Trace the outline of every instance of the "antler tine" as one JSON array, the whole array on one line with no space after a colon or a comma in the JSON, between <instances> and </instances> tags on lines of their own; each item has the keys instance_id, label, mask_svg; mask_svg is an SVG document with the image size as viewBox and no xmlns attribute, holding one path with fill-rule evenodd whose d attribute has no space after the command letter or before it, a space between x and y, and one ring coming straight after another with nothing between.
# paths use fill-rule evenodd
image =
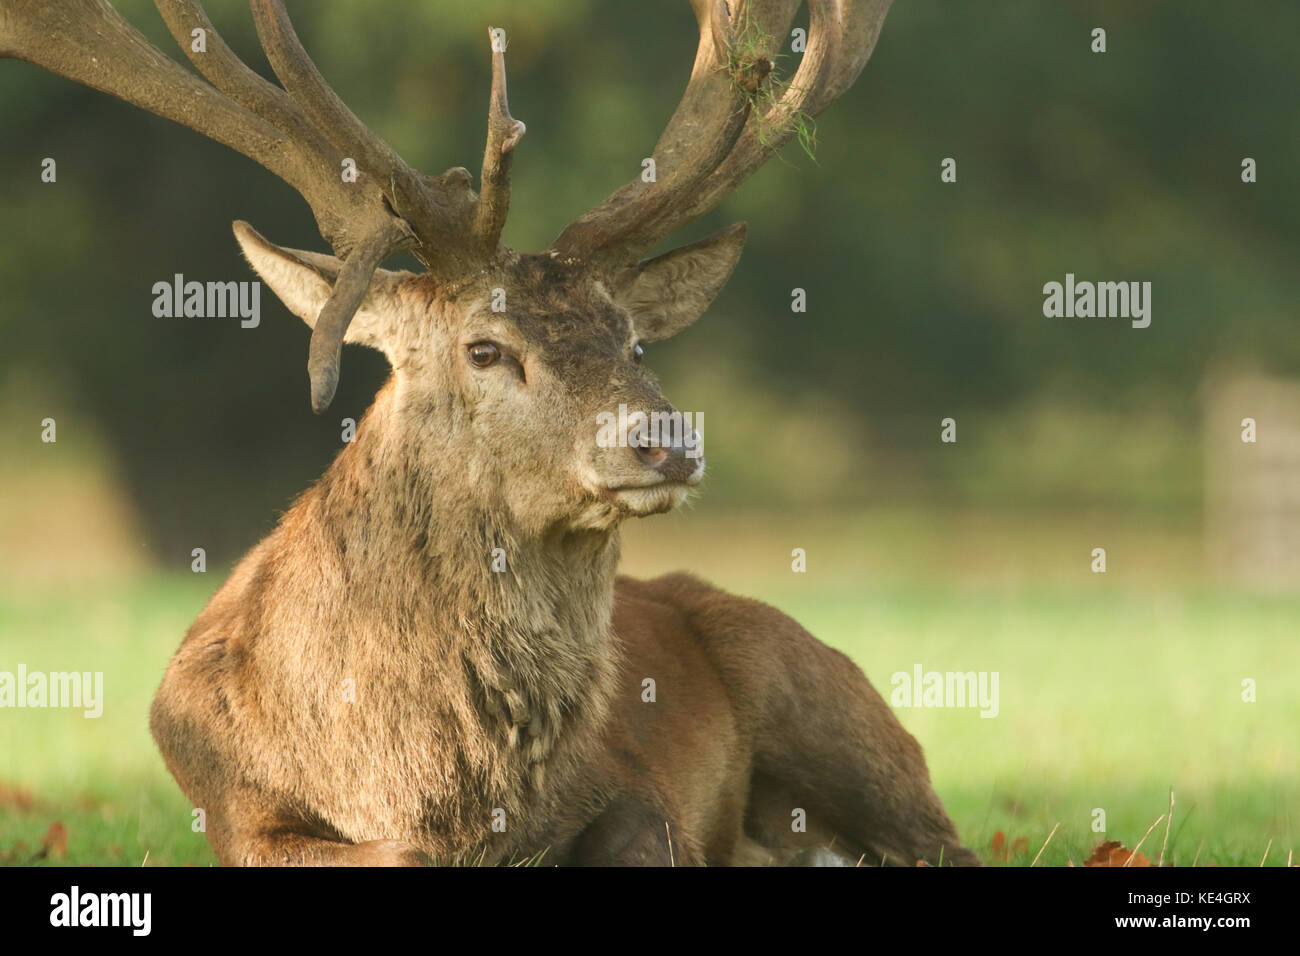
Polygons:
<instances>
[{"instance_id":1,"label":"antler tine","mask_svg":"<svg viewBox=\"0 0 1300 956\"><path fill-rule=\"evenodd\" d=\"M836 5L840 12L839 20L841 27L834 35L837 42L830 57L831 63L820 97L809 107L810 112L818 113L840 96L857 80L873 52L886 16L893 0L847 0Z\"/></svg>"},{"instance_id":2,"label":"antler tine","mask_svg":"<svg viewBox=\"0 0 1300 956\"><path fill-rule=\"evenodd\" d=\"M362 189L352 207L365 206L365 216L317 215L323 234L345 260L332 292L313 328L308 357L312 409L320 415L336 395L344 337L368 290L373 273L387 257L418 242L409 225L377 204L378 195L394 189L398 176L408 186L417 176L385 142L363 125L325 83L298 40L281 3L251 4L255 21L268 56L282 81L297 91L300 98L270 83L251 69L224 43L197 0L154 0L175 39L201 73L226 94L295 137L310 154L337 166L340 146L360 145L358 164L378 177L370 190ZM190 31L197 26L208 32L206 52L193 51ZM306 116L300 103L305 103L314 115ZM339 173L331 171L325 177L330 180Z\"/></svg>"},{"instance_id":3,"label":"antler tine","mask_svg":"<svg viewBox=\"0 0 1300 956\"><path fill-rule=\"evenodd\" d=\"M154 0L155 5L180 49L207 80L236 102L298 138L316 141L317 147L325 145L325 141L307 121L292 99L284 90L265 79L249 67L225 42L213 25L198 0ZM205 51L195 51L191 32L201 28L206 34Z\"/></svg>"},{"instance_id":4,"label":"antler tine","mask_svg":"<svg viewBox=\"0 0 1300 956\"><path fill-rule=\"evenodd\" d=\"M802 117L815 117L853 84L869 58L892 0L807 0L810 11L809 41L798 69L781 97L761 114L749 112L743 129L725 155L686 188L674 191L669 208L621 236L610 236L608 248L596 250L594 256L618 262L631 262L659 241L711 210L792 138ZM774 55L761 41L783 37L801 0L751 0L738 15L739 30L758 29L758 51L746 49L745 54L763 70L762 57ZM609 200L577 221L605 217ZM569 227L556 243L557 248L574 227ZM588 226L586 236L596 232Z\"/></svg>"},{"instance_id":5,"label":"antler tine","mask_svg":"<svg viewBox=\"0 0 1300 956\"><path fill-rule=\"evenodd\" d=\"M410 223L419 242L419 255L431 267L459 262L463 256L456 238L469 226L465 218L471 212L467 173L457 167L439 178L425 177L408 165L389 144L357 118L324 79L299 40L281 0L249 0L260 41L276 75L309 122L344 156L354 159L359 170L369 175L397 212Z\"/></svg>"},{"instance_id":6,"label":"antler tine","mask_svg":"<svg viewBox=\"0 0 1300 956\"><path fill-rule=\"evenodd\" d=\"M343 337L366 293L375 269L393 252L413 248L430 268L453 273L473 266L479 254L462 240L475 214L468 173L458 167L438 177L422 177L354 116L325 82L300 44L280 0L249 0L266 55L286 88L282 90L249 68L217 34L198 0L154 0L169 29L208 83L167 57L128 23L107 0L0 0L0 56L22 59L203 133L256 161L296 189L310 205L321 233L343 261L340 277L313 330L309 361L313 408L319 413L330 403L336 388ZM364 177L345 183L339 161L353 157ZM191 30L206 30L206 50L192 49ZM511 138L509 129L498 124L498 148ZM504 80L495 86L504 107Z\"/></svg>"},{"instance_id":7,"label":"antler tine","mask_svg":"<svg viewBox=\"0 0 1300 956\"><path fill-rule=\"evenodd\" d=\"M481 174L481 185L472 232L472 240L482 254L491 255L496 249L507 218L510 199L510 171L514 149L526 132L526 124L513 118L509 110L504 59L505 35L503 30L489 28L489 38L492 50L492 77L487 138Z\"/></svg>"},{"instance_id":8,"label":"antler tine","mask_svg":"<svg viewBox=\"0 0 1300 956\"><path fill-rule=\"evenodd\" d=\"M118 98L201 133L255 160L301 192L310 184L287 133L221 93L170 59L133 27L105 0L51 0L41 4L6 4L0 15L0 57L19 59Z\"/></svg>"},{"instance_id":9,"label":"antler tine","mask_svg":"<svg viewBox=\"0 0 1300 956\"><path fill-rule=\"evenodd\" d=\"M381 181L387 182L399 172L409 176L414 174L390 146L358 119L327 83L301 44L281 0L250 0L250 7L258 35L269 62L285 89L310 122L346 156L355 158L357 165Z\"/></svg>"},{"instance_id":10,"label":"antler tine","mask_svg":"<svg viewBox=\"0 0 1300 956\"><path fill-rule=\"evenodd\" d=\"M781 99L772 105L763 118L751 120L729 156L694 192L682 198L671 218L662 223L668 235L710 211L791 139L801 117L816 117L854 83L870 57L892 0L808 0L811 14L807 49L800 65Z\"/></svg>"},{"instance_id":11,"label":"antler tine","mask_svg":"<svg viewBox=\"0 0 1300 956\"><path fill-rule=\"evenodd\" d=\"M679 104L654 149L655 182L646 183L638 176L566 228L550 247L554 255L568 260L599 259L617 255L618 248L652 245L656 219L669 209L675 197L697 185L727 155L743 128L748 114L748 99L727 73L728 57L734 41L736 19L730 15L725 0L691 0L701 32L690 80Z\"/></svg>"},{"instance_id":12,"label":"antler tine","mask_svg":"<svg viewBox=\"0 0 1300 956\"><path fill-rule=\"evenodd\" d=\"M310 340L308 367L311 385L311 401L315 414L322 414L333 400L338 385L342 346L348 328L364 300L375 272L382 262L398 250L409 247L415 239L409 228L401 219L391 218L386 225L358 242L344 262L332 292L316 321Z\"/></svg>"},{"instance_id":13,"label":"antler tine","mask_svg":"<svg viewBox=\"0 0 1300 956\"><path fill-rule=\"evenodd\" d=\"M328 104L309 120L292 94L268 82L247 66L218 35L198 0L154 0L179 46L205 77L226 94L289 133L314 154L337 164L337 146L321 130L361 129L359 141L371 149L359 156L360 165L374 172L377 152L388 163L377 168L388 173L390 190L399 170L404 180L416 175L381 139L366 129L325 83L303 49L280 3L262 12L274 14L278 46L266 48L279 77L291 76L316 97L306 102ZM357 222L348 222L347 228L335 228L329 220L318 216L323 233L345 259L334 287L313 328L309 348L308 367L313 411L319 415L327 409L336 394L340 371L342 345L348 329L367 292L375 270L392 254L417 242L410 227L398 217L382 214L372 202L358 238ZM208 32L206 52L193 51L190 31L197 26ZM279 63L293 63L295 72L281 71ZM260 18L256 22L264 40L267 33ZM343 113L349 118L350 127L338 119ZM255 18L259 7L253 3ZM332 118L335 125L325 125Z\"/></svg>"}]
</instances>

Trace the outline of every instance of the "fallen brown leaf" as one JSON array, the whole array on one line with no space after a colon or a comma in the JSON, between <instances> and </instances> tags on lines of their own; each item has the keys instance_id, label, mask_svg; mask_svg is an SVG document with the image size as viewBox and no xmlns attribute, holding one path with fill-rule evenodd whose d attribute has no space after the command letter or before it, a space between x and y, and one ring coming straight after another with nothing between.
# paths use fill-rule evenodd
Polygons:
<instances>
[{"instance_id":1,"label":"fallen brown leaf","mask_svg":"<svg viewBox=\"0 0 1300 956\"><path fill-rule=\"evenodd\" d=\"M994 835L990 845L991 855L993 859L1005 862L1010 861L1013 857L1028 853L1029 849L1028 839L1024 837L1017 838L1008 846L1006 840L1006 834L999 829Z\"/></svg>"},{"instance_id":2,"label":"fallen brown leaf","mask_svg":"<svg viewBox=\"0 0 1300 956\"><path fill-rule=\"evenodd\" d=\"M1092 853L1082 865L1089 867L1149 867L1152 865L1150 859L1139 852L1134 853L1126 848L1118 841L1104 841L1096 846ZM1132 863L1128 862L1132 856Z\"/></svg>"},{"instance_id":3,"label":"fallen brown leaf","mask_svg":"<svg viewBox=\"0 0 1300 956\"><path fill-rule=\"evenodd\" d=\"M42 840L41 849L38 855L39 859L51 858L60 859L66 856L68 835L65 825L60 821L56 821L50 825Z\"/></svg>"}]
</instances>

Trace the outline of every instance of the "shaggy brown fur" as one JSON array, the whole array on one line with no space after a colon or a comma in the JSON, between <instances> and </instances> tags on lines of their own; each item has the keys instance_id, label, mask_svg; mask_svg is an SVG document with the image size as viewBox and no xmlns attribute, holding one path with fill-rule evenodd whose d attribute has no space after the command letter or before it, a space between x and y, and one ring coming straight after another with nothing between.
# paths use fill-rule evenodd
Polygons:
<instances>
[{"instance_id":1,"label":"shaggy brown fur","mask_svg":"<svg viewBox=\"0 0 1300 956\"><path fill-rule=\"evenodd\" d=\"M707 213L854 83L874 47L891 0L808 0L807 41L789 82L775 86L774 64L801 3L692 1L700 33L690 79L647 167L565 228L545 254L521 257L499 242L509 206L511 157L526 129L508 111L502 31L492 30L492 83L479 192L463 166L429 177L409 166L330 91L299 42L281 0L253 0L250 9L278 87L235 57L196 2L157 2L168 29L205 80L182 68L133 29L107 0L0 3L0 58L17 57L191 127L243 153L294 187L310 205L321 235L342 258L276 248L240 222L235 231L252 265L289 308L314 328L308 361L313 409L324 412L334 396L343 341L384 350L394 371L348 448L235 570L190 629L155 698L150 726L172 773L207 818L207 836L225 864L417 864L431 859L493 862L541 853L565 863L760 863L826 856L826 846L871 860L972 862L931 789L921 751L855 666L776 611L678 575L644 583L615 579L620 521L676 508L704 475L692 440L604 442L599 417L619 412L675 414L640 361L640 344L670 337L697 319L722 287L740 255L743 225L642 262L657 244ZM429 271L422 277L375 268L398 251L412 251ZM191 44L200 28L212 47Z\"/></svg>"},{"instance_id":2,"label":"shaggy brown fur","mask_svg":"<svg viewBox=\"0 0 1300 956\"><path fill-rule=\"evenodd\" d=\"M920 748L853 664L769 606L720 592L684 574L643 583L615 576L621 520L674 507L687 492L635 448L598 448L593 415L605 408L671 409L634 356L636 340L653 337L621 303L641 297L663 302L657 331L669 334L695 317L719 289L740 251L735 229L676 257L667 278L643 271L634 296L535 256L513 261L461 290L434 290L425 278L381 272L348 336L385 349L395 369L351 443L266 540L248 554L191 628L157 695L151 725L170 769L196 806L207 810L209 840L227 864L392 864L460 860L495 862L541 854L559 863L721 864L783 862L799 849L826 845L869 862L972 862L931 788ZM254 266L293 310L313 322L336 266L329 257L279 249L240 226L240 239ZM483 370L466 361L467 344L499 342L502 360ZM520 306L500 315L486 306L495 287ZM791 832L796 809L807 812L807 833ZM644 679L655 681L655 700L643 700Z\"/></svg>"}]
</instances>

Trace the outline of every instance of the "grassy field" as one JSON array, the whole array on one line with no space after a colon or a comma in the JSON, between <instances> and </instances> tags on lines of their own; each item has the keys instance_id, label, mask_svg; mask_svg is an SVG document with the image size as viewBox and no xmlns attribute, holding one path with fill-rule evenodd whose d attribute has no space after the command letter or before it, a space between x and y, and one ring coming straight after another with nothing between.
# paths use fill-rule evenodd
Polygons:
<instances>
[{"instance_id":1,"label":"grassy field","mask_svg":"<svg viewBox=\"0 0 1300 956\"><path fill-rule=\"evenodd\" d=\"M1014 549L988 544L1003 563L980 563L981 575L948 575L927 582L913 567L942 565L933 554L876 551L855 562L827 556L831 545L874 530L854 526L810 549L807 574L789 571L789 543L775 538L757 549L751 537L728 540L725 525L704 521L690 561L672 561L689 526L674 516L652 535L630 535L627 565L646 574L677 564L712 570L720 583L774 603L855 659L888 698L892 673L924 670L998 672L999 713L985 720L976 709L898 709L898 715L926 748L934 782L966 842L994 863L989 847L996 831L1023 847L1006 862L1028 865L1058 823L1038 865L1079 864L1102 838L1134 846L1177 797L1164 855L1166 864L1259 865L1285 864L1293 847L1300 848L1300 597L1248 597L1195 584L1159 585L1136 577L1027 573L1037 559L1028 543L1017 566ZM98 720L65 710L0 710L0 862L37 863L43 835L56 820L67 828L66 855L49 862L104 865L214 864L203 835L190 831L190 807L163 767L147 733L147 707L167 660L222 574L131 577L127 583L0 590L0 669L104 671L106 701ZM1141 847L1157 861L1166 837L1162 821ZM1242 680L1255 680L1257 702L1242 701ZM1097 808L1105 812L1105 834L1092 831Z\"/></svg>"}]
</instances>

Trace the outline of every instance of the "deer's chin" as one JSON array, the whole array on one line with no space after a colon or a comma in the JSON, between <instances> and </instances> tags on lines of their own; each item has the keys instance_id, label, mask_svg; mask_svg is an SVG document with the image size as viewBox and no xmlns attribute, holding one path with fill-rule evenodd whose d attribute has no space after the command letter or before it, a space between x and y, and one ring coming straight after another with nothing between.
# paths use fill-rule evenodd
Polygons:
<instances>
[{"instance_id":1,"label":"deer's chin","mask_svg":"<svg viewBox=\"0 0 1300 956\"><path fill-rule=\"evenodd\" d=\"M665 481L650 486L628 487L610 489L607 493L611 501L625 514L636 517L640 517L669 512L683 503L690 493L690 487L686 483Z\"/></svg>"}]
</instances>

